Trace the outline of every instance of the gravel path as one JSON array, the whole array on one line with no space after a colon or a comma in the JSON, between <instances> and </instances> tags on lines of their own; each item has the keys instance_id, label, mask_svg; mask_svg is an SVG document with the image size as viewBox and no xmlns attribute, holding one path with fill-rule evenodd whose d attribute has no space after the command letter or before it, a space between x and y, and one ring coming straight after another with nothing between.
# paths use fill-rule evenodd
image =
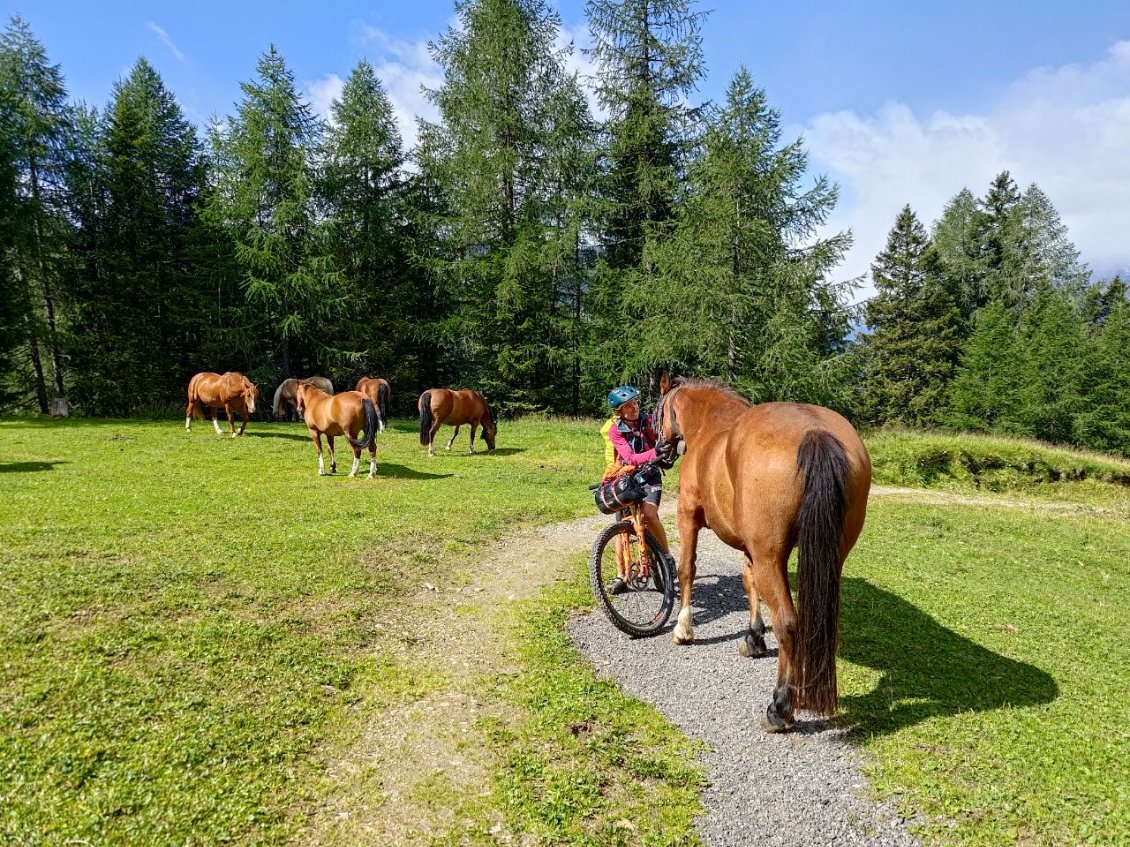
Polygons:
<instances>
[{"instance_id":1,"label":"gravel path","mask_svg":"<svg viewBox=\"0 0 1130 847\"><path fill-rule=\"evenodd\" d=\"M759 727L776 678L776 641L766 636L771 655L762 659L742 658L736 648L748 625L748 607L741 581L741 556L704 529L700 536L697 575L694 588L695 645L679 647L671 643L670 632L678 609L663 633L651 639L631 639L614 628L600 611L576 617L568 627L574 643L602 675L615 680L625 692L652 704L690 736L706 741L709 786L704 791L705 814L697 825L707 847L769 847L773 845L917 845L891 807L866 800L858 755L822 720L800 712L794 732L770 736Z\"/></svg>"}]
</instances>

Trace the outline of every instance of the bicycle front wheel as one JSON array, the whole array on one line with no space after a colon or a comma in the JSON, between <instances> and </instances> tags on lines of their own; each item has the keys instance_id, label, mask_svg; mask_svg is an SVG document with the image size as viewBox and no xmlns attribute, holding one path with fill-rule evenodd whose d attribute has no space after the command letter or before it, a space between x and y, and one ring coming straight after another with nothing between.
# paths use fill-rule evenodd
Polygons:
<instances>
[{"instance_id":1,"label":"bicycle front wheel","mask_svg":"<svg viewBox=\"0 0 1130 847\"><path fill-rule=\"evenodd\" d=\"M634 527L630 521L621 521L607 527L594 542L589 565L590 581L595 596L612 623L620 630L634 637L650 636L659 632L668 620L674 605L676 580L668 568L657 541L648 533L646 557Z\"/></svg>"}]
</instances>

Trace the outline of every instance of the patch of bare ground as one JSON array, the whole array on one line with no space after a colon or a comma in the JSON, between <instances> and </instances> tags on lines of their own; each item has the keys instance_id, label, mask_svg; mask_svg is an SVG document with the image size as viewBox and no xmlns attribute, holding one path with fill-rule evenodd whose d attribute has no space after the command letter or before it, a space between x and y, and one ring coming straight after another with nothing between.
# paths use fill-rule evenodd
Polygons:
<instances>
[{"instance_id":1,"label":"patch of bare ground","mask_svg":"<svg viewBox=\"0 0 1130 847\"><path fill-rule=\"evenodd\" d=\"M599 516L516 533L487 549L478 565L452 574L446 584L430 577L417 580L414 592L380 617L381 655L405 667L427 667L445 679L444 689L407 704L394 705L375 714L343 758L329 765L330 792L309 817L308 830L299 840L308 845L421 845L455 828L479 830L488 839L502 844L517 843L497 819L482 816L483 800L491 791L492 754L485 734L488 726L514 727L521 718L497 699L481 693L482 677L515 671L508 606L536 596L553 582L566 578L557 565L564 558L586 549L608 518Z\"/></svg>"}]
</instances>

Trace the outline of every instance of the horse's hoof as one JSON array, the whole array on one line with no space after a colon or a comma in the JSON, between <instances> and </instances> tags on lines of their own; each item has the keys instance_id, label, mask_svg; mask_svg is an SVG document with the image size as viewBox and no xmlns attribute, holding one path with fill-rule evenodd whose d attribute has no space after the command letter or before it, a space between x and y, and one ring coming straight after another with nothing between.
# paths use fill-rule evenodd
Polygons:
<instances>
[{"instance_id":1,"label":"horse's hoof","mask_svg":"<svg viewBox=\"0 0 1130 847\"><path fill-rule=\"evenodd\" d=\"M760 658L767 655L767 648L763 639L759 641L747 634L739 644L738 649L739 654L748 658Z\"/></svg>"},{"instance_id":2,"label":"horse's hoof","mask_svg":"<svg viewBox=\"0 0 1130 847\"><path fill-rule=\"evenodd\" d=\"M765 732L772 734L776 734L788 732L792 730L795 722L791 719L786 721L778 719L774 720L767 715L762 721L762 727Z\"/></svg>"}]
</instances>

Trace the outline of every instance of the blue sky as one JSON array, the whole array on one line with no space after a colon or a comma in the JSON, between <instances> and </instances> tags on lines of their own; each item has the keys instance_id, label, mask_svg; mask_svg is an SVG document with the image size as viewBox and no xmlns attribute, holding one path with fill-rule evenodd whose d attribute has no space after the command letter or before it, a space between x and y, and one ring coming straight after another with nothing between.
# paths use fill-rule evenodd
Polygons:
<instances>
[{"instance_id":1,"label":"blue sky","mask_svg":"<svg viewBox=\"0 0 1130 847\"><path fill-rule=\"evenodd\" d=\"M839 273L845 278L865 273L904 203L909 203L928 227L940 214L945 203L964 186L981 196L996 173L1008 168L1022 189L1034 181L1049 195L1086 261L1104 277L1130 268L1130 1L1084 0L1072 4L955 0L942 3L718 0L697 6L710 12L702 30L707 71L697 99L720 99L734 71L744 63L782 117L788 139L803 135L814 173L826 173L841 187L841 201L829 226L853 231L856 245ZM424 46L454 20L451 0L315 3L195 1L191 3L2 1L5 18L19 13L63 70L72 98L105 105L113 85L142 54L155 65L192 120L202 123L211 115L229 115L240 96L239 83L253 77L256 60L270 42L276 43L312 104L323 112L358 59L369 58L389 89L409 140L414 137L412 115L428 112L418 86L440 80ZM582 1L559 0L564 35L579 46L588 43ZM592 70L579 53L574 62L583 73Z\"/></svg>"}]
</instances>

